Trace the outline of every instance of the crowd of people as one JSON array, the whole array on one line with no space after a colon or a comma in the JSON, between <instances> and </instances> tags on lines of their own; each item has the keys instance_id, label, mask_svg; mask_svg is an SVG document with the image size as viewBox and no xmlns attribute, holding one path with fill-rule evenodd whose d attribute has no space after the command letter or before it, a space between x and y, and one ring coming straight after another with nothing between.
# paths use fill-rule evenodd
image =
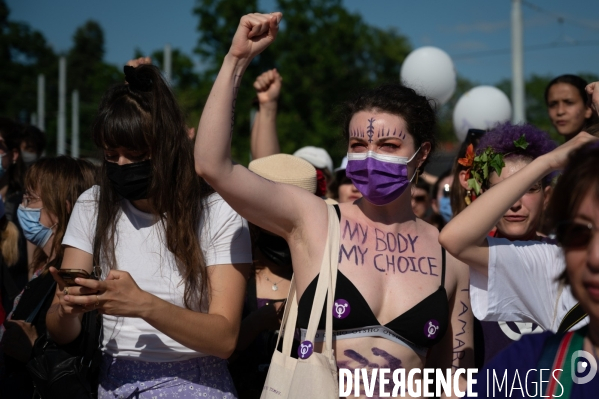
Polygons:
<instances>
[{"instance_id":1,"label":"crowd of people","mask_svg":"<svg viewBox=\"0 0 599 399\"><path fill-rule=\"evenodd\" d=\"M258 398L262 393L292 284L298 294L296 347L307 333L329 232L330 215L336 214L340 237L334 301L345 307L333 317L335 361L339 369L451 369L468 368L527 371L547 362L549 369L558 367L556 352L564 345L596 355L599 344L599 159L599 82L588 83L574 74L553 78L544 93L550 121L566 143L559 145L534 125L505 122L487 130L470 129L450 169L436 177L423 172L436 147L436 112L427 98L398 83L365 89L343 104L341 128L348 152L336 169L326 149L309 146L281 155L276 126L278 101L284 80L276 68L265 72L254 80L257 108L251 133L252 161L246 169L231 158L236 96L247 65L276 39L281 13L243 16L204 108L197 132L188 126L168 84L148 57L132 60L124 67L125 81L105 91L90 133L103 158L99 164L66 156L44 157L45 137L40 130L0 117L0 397L27 398L44 393L30 370L40 342L51 342L71 354L94 353L87 373L90 398ZM599 389L599 376L587 384L568 384L570 398L594 397ZM484 397L488 375L482 371L475 389ZM318 386L305 385L305 397L319 397ZM322 339L314 341L314 351L322 350ZM325 330L324 310L317 330Z\"/></svg>"}]
</instances>

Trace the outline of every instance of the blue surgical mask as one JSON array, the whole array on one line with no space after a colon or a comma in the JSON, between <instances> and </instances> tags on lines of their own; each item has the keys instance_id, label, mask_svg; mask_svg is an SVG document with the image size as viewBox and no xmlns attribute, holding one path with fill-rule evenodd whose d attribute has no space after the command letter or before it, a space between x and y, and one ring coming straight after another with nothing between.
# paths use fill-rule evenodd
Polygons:
<instances>
[{"instance_id":1,"label":"blue surgical mask","mask_svg":"<svg viewBox=\"0 0 599 399\"><path fill-rule=\"evenodd\" d=\"M39 247L44 247L53 233L52 228L42 225L40 221L41 211L42 208L27 208L20 204L17 211L17 215L25 237L30 242Z\"/></svg>"},{"instance_id":2,"label":"blue surgical mask","mask_svg":"<svg viewBox=\"0 0 599 399\"><path fill-rule=\"evenodd\" d=\"M450 198L448 197L442 197L439 201L439 211L444 221L447 223L452 219L453 215L451 207Z\"/></svg>"}]
</instances>

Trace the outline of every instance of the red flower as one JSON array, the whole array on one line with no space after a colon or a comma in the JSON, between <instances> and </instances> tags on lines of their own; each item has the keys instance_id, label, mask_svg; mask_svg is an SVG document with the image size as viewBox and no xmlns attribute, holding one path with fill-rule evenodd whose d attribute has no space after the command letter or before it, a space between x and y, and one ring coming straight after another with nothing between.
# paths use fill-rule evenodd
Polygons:
<instances>
[{"instance_id":1,"label":"red flower","mask_svg":"<svg viewBox=\"0 0 599 399\"><path fill-rule=\"evenodd\" d=\"M468 168L472 167L475 155L474 153L473 144L469 144L466 151L466 157L464 158L459 158L458 161L459 164Z\"/></svg>"}]
</instances>

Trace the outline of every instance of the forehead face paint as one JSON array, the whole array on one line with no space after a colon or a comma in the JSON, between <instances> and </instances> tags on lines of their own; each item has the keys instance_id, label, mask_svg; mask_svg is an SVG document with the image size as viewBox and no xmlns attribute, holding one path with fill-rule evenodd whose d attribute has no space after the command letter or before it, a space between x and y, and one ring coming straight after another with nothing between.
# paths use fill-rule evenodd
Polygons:
<instances>
[{"instance_id":1,"label":"forehead face paint","mask_svg":"<svg viewBox=\"0 0 599 399\"><path fill-rule=\"evenodd\" d=\"M367 129L368 138L369 143L373 142L372 141L372 137L374 133L374 129L373 124L375 120L374 118L370 118L369 120L368 118L369 125Z\"/></svg>"},{"instance_id":2,"label":"forehead face paint","mask_svg":"<svg viewBox=\"0 0 599 399\"><path fill-rule=\"evenodd\" d=\"M368 125L365 129L361 127L351 128L349 133L350 137L363 138L367 135L369 143L372 143L375 131L374 122L377 120L374 118L368 118ZM388 137L393 136L405 140L406 135L401 129L398 133L396 126L392 131L390 127L386 129L384 125L378 127L377 134L376 138Z\"/></svg>"}]
</instances>

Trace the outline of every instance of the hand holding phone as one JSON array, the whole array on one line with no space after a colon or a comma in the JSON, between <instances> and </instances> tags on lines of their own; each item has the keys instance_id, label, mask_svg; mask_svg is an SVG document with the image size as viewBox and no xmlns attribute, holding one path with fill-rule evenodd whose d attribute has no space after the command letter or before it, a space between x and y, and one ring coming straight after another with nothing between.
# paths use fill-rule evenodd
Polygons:
<instances>
[{"instance_id":1,"label":"hand holding phone","mask_svg":"<svg viewBox=\"0 0 599 399\"><path fill-rule=\"evenodd\" d=\"M80 269L61 269L57 272L63 280L67 286L74 286L78 285L74 281L76 277L88 279L97 279L97 277L90 275L86 270Z\"/></svg>"}]
</instances>

